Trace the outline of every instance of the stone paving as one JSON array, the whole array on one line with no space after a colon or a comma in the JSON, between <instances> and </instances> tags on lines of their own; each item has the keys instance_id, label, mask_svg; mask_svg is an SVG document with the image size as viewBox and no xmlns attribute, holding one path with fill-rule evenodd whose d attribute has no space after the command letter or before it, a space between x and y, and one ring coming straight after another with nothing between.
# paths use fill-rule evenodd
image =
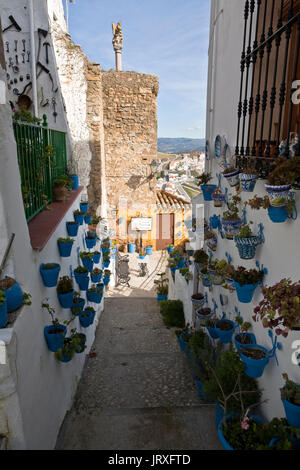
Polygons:
<instances>
[{"instance_id":1,"label":"stone paving","mask_svg":"<svg viewBox=\"0 0 300 470\"><path fill-rule=\"evenodd\" d=\"M100 320L93 349L95 357L87 357L85 367L72 408L65 418L57 443L56 449L84 450L219 450L220 446L215 425L215 413L214 406L202 402L197 393L185 355L179 349L174 329L167 329L162 322L153 285L156 273L165 271L166 259L164 253L154 253L149 260L149 278L139 278L137 255L130 255L131 287L114 288L105 300L105 309Z\"/></svg>"}]
</instances>

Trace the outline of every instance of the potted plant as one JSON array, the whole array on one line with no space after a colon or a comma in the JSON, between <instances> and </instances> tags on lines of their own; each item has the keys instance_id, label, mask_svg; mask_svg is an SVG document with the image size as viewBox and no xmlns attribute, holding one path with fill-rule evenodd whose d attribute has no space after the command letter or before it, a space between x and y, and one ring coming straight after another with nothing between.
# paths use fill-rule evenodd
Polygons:
<instances>
[{"instance_id":1,"label":"potted plant","mask_svg":"<svg viewBox=\"0 0 300 470\"><path fill-rule=\"evenodd\" d=\"M55 263L47 263L45 264L41 264L40 267L40 272L43 282L46 287L55 287L57 284L58 279L60 270L61 269L59 264Z\"/></svg>"},{"instance_id":2,"label":"potted plant","mask_svg":"<svg viewBox=\"0 0 300 470\"><path fill-rule=\"evenodd\" d=\"M14 279L10 277L6 276L4 279L0 280L0 290L3 291L5 297L7 302L7 312L9 313L18 309L22 306L24 299L24 295L20 286L18 282Z\"/></svg>"},{"instance_id":3,"label":"potted plant","mask_svg":"<svg viewBox=\"0 0 300 470\"><path fill-rule=\"evenodd\" d=\"M88 307L81 313L79 317L80 323L81 326L85 328L89 327L92 323L93 324L96 312L94 308L90 307Z\"/></svg>"},{"instance_id":4,"label":"potted plant","mask_svg":"<svg viewBox=\"0 0 300 470\"><path fill-rule=\"evenodd\" d=\"M211 268L213 269L214 273L212 276L212 283L215 285L221 285L225 282L224 269L227 265L227 262L224 260L219 261L217 258L216 260L212 261L210 265Z\"/></svg>"},{"instance_id":5,"label":"potted plant","mask_svg":"<svg viewBox=\"0 0 300 470\"><path fill-rule=\"evenodd\" d=\"M232 278L234 282L234 286L237 292L238 300L242 303L251 303L253 296L255 290L262 281L264 277L264 270L259 270L253 269L247 270L244 266L240 266L232 272Z\"/></svg>"},{"instance_id":6,"label":"potted plant","mask_svg":"<svg viewBox=\"0 0 300 470\"><path fill-rule=\"evenodd\" d=\"M233 166L230 166L223 171L223 175L227 181L230 187L237 187L240 185L240 181L239 177L240 171L235 169Z\"/></svg>"},{"instance_id":7,"label":"potted plant","mask_svg":"<svg viewBox=\"0 0 300 470\"><path fill-rule=\"evenodd\" d=\"M256 321L261 320L264 328L276 329L275 330L276 335L282 335L283 337L287 337L290 330L300 330L300 282L294 282L290 279L283 279L271 287L265 287L262 289L263 299L255 309L253 319Z\"/></svg>"},{"instance_id":8,"label":"potted plant","mask_svg":"<svg viewBox=\"0 0 300 470\"><path fill-rule=\"evenodd\" d=\"M84 279L88 277L88 273L89 273L88 269L84 266L78 266L74 271L74 276L77 283L80 284Z\"/></svg>"},{"instance_id":9,"label":"potted plant","mask_svg":"<svg viewBox=\"0 0 300 470\"><path fill-rule=\"evenodd\" d=\"M91 221L91 223L89 227L89 230L96 232L97 227L100 222L102 219L102 217L95 215L97 214L92 214Z\"/></svg>"},{"instance_id":10,"label":"potted plant","mask_svg":"<svg viewBox=\"0 0 300 470\"><path fill-rule=\"evenodd\" d=\"M93 271L94 261L94 253L86 252L80 252L80 257L84 266L88 269L89 273Z\"/></svg>"},{"instance_id":11,"label":"potted plant","mask_svg":"<svg viewBox=\"0 0 300 470\"><path fill-rule=\"evenodd\" d=\"M72 182L72 190L77 190L79 187L79 178L78 174L70 174L69 176Z\"/></svg>"},{"instance_id":12,"label":"potted plant","mask_svg":"<svg viewBox=\"0 0 300 470\"><path fill-rule=\"evenodd\" d=\"M102 278L102 270L96 268L92 270L91 277L91 281L95 284L100 283L100 282Z\"/></svg>"},{"instance_id":13,"label":"potted plant","mask_svg":"<svg viewBox=\"0 0 300 470\"><path fill-rule=\"evenodd\" d=\"M79 223L75 221L68 221L70 222L66 222L67 231L69 236L72 237L76 237L78 234L79 227Z\"/></svg>"},{"instance_id":14,"label":"potted plant","mask_svg":"<svg viewBox=\"0 0 300 470\"><path fill-rule=\"evenodd\" d=\"M197 294L192 295L191 299L193 304L199 308L203 307L206 301L204 294L200 293L195 293Z\"/></svg>"},{"instance_id":15,"label":"potted plant","mask_svg":"<svg viewBox=\"0 0 300 470\"><path fill-rule=\"evenodd\" d=\"M201 326L205 327L207 330L209 334L212 339L216 339L218 338L218 334L215 328L215 324L217 320L218 319L214 316L209 318L208 318L201 321Z\"/></svg>"},{"instance_id":16,"label":"potted plant","mask_svg":"<svg viewBox=\"0 0 300 470\"><path fill-rule=\"evenodd\" d=\"M167 300L168 296L168 283L169 281L167 277L166 278L166 273L161 273L157 275L160 278L156 280L154 280L155 288L156 286L157 297L157 301L159 302L163 300Z\"/></svg>"},{"instance_id":17,"label":"potted plant","mask_svg":"<svg viewBox=\"0 0 300 470\"><path fill-rule=\"evenodd\" d=\"M235 320L236 322L239 326L239 332L235 335L234 339L234 343L238 351L240 350L242 346L250 344L256 344L256 339L254 334L248 332L251 327L252 326L250 322L244 322L241 316L237 316Z\"/></svg>"},{"instance_id":18,"label":"potted plant","mask_svg":"<svg viewBox=\"0 0 300 470\"><path fill-rule=\"evenodd\" d=\"M66 200L67 195L68 191L67 187L70 182L69 178L65 175L61 175L61 176L54 180L52 189L53 197L54 202L63 202L63 204Z\"/></svg>"},{"instance_id":19,"label":"potted plant","mask_svg":"<svg viewBox=\"0 0 300 470\"><path fill-rule=\"evenodd\" d=\"M193 257L194 257L194 261L196 265L197 267L197 265L201 268L202 266L206 266L209 260L209 257L205 250L201 249L200 250L196 250Z\"/></svg>"},{"instance_id":20,"label":"potted plant","mask_svg":"<svg viewBox=\"0 0 300 470\"><path fill-rule=\"evenodd\" d=\"M93 252L93 261L95 264L99 264L100 262L101 254L100 252L96 250L96 251Z\"/></svg>"},{"instance_id":21,"label":"potted plant","mask_svg":"<svg viewBox=\"0 0 300 470\"><path fill-rule=\"evenodd\" d=\"M189 340L194 333L195 332L191 329L189 324L188 323L185 327L180 330L176 330L175 335L176 333L179 345L181 351L186 353L189 358L190 352Z\"/></svg>"},{"instance_id":22,"label":"potted plant","mask_svg":"<svg viewBox=\"0 0 300 470\"><path fill-rule=\"evenodd\" d=\"M239 177L241 185L241 190L244 192L253 192L257 181L258 177L255 170L251 168L244 168L239 175Z\"/></svg>"},{"instance_id":23,"label":"potted plant","mask_svg":"<svg viewBox=\"0 0 300 470\"><path fill-rule=\"evenodd\" d=\"M62 308L67 309L72 307L73 305L73 300L74 294L73 283L72 279L67 276L62 276L59 280L57 287L57 292L59 301L62 307Z\"/></svg>"},{"instance_id":24,"label":"potted plant","mask_svg":"<svg viewBox=\"0 0 300 470\"><path fill-rule=\"evenodd\" d=\"M171 244L170 246L169 244L166 248L169 255L171 254L171 253L175 248L175 246Z\"/></svg>"},{"instance_id":25,"label":"potted plant","mask_svg":"<svg viewBox=\"0 0 300 470\"><path fill-rule=\"evenodd\" d=\"M91 225L92 221L92 214L89 212L87 212L84 216L84 221L87 225Z\"/></svg>"},{"instance_id":26,"label":"potted plant","mask_svg":"<svg viewBox=\"0 0 300 470\"><path fill-rule=\"evenodd\" d=\"M108 268L110 264L110 257L109 253L104 253L103 256L103 266L104 268Z\"/></svg>"},{"instance_id":27,"label":"potted plant","mask_svg":"<svg viewBox=\"0 0 300 470\"><path fill-rule=\"evenodd\" d=\"M231 201L228 205L228 210L224 212L221 221L225 236L228 240L233 240L235 236L238 232L242 224L242 220L239 216L239 205L241 202L241 198L238 196L233 196Z\"/></svg>"},{"instance_id":28,"label":"potted plant","mask_svg":"<svg viewBox=\"0 0 300 470\"><path fill-rule=\"evenodd\" d=\"M209 173L203 173L203 174L198 177L197 176L198 181L198 185L200 186L203 193L203 197L205 201L212 201L212 195L215 190L217 186L216 185L208 184L211 180L213 176Z\"/></svg>"},{"instance_id":29,"label":"potted plant","mask_svg":"<svg viewBox=\"0 0 300 470\"><path fill-rule=\"evenodd\" d=\"M262 233L256 235L252 232L251 225L254 223L250 221L249 224L242 225L239 230L238 234L234 238L241 259L254 259L256 252L256 248L262 241Z\"/></svg>"},{"instance_id":30,"label":"potted plant","mask_svg":"<svg viewBox=\"0 0 300 470\"><path fill-rule=\"evenodd\" d=\"M201 321L205 321L206 319L211 318L214 314L214 313L211 308L207 307L205 308L203 307L196 310L196 314L197 318Z\"/></svg>"},{"instance_id":31,"label":"potted plant","mask_svg":"<svg viewBox=\"0 0 300 470\"><path fill-rule=\"evenodd\" d=\"M111 272L110 270L106 269L104 271L103 282L104 286L108 286L109 282L110 282Z\"/></svg>"},{"instance_id":32,"label":"potted plant","mask_svg":"<svg viewBox=\"0 0 300 470\"><path fill-rule=\"evenodd\" d=\"M214 207L222 207L225 202L225 195L219 187L216 187L216 188L212 194L212 199L214 202Z\"/></svg>"},{"instance_id":33,"label":"potted plant","mask_svg":"<svg viewBox=\"0 0 300 470\"><path fill-rule=\"evenodd\" d=\"M151 244L152 243L148 241L145 246L146 254L147 255L152 255L153 253L153 245Z\"/></svg>"},{"instance_id":34,"label":"potted plant","mask_svg":"<svg viewBox=\"0 0 300 470\"><path fill-rule=\"evenodd\" d=\"M79 292L75 292L74 294L73 301L73 305L71 309L72 313L72 315L77 316L83 311L85 304L85 299L80 297L80 293Z\"/></svg>"},{"instance_id":35,"label":"potted plant","mask_svg":"<svg viewBox=\"0 0 300 470\"><path fill-rule=\"evenodd\" d=\"M189 267L182 267L184 268L180 268L179 271L180 273L185 279L187 281L191 279L192 279L192 274L190 272Z\"/></svg>"},{"instance_id":36,"label":"potted plant","mask_svg":"<svg viewBox=\"0 0 300 470\"><path fill-rule=\"evenodd\" d=\"M254 198L245 202L246 207L248 204L252 209L256 210L263 209L267 209L270 220L275 223L284 223L288 218L292 216L295 209L295 200L289 199L284 206L280 207L271 206L269 197L267 196L262 198L255 195Z\"/></svg>"},{"instance_id":37,"label":"potted plant","mask_svg":"<svg viewBox=\"0 0 300 470\"><path fill-rule=\"evenodd\" d=\"M3 291L1 289L0 292L0 328L5 328L5 325L6 327L8 321L7 314L7 303L6 298Z\"/></svg>"},{"instance_id":38,"label":"potted plant","mask_svg":"<svg viewBox=\"0 0 300 470\"><path fill-rule=\"evenodd\" d=\"M77 209L78 210L73 211L74 219L81 227L83 224L85 212L82 211Z\"/></svg>"},{"instance_id":39,"label":"potted plant","mask_svg":"<svg viewBox=\"0 0 300 470\"><path fill-rule=\"evenodd\" d=\"M83 353L87 346L86 347L86 343L87 339L85 334L77 332L77 330L76 329L72 329L71 332L71 339L76 345L75 351L78 355L79 354Z\"/></svg>"},{"instance_id":40,"label":"potted plant","mask_svg":"<svg viewBox=\"0 0 300 470\"><path fill-rule=\"evenodd\" d=\"M97 285L93 285L87 292L87 300L93 303L100 304L102 299L102 295L96 286Z\"/></svg>"},{"instance_id":41,"label":"potted plant","mask_svg":"<svg viewBox=\"0 0 300 470\"><path fill-rule=\"evenodd\" d=\"M75 354L76 350L78 346L78 341L70 337L65 337L64 339L63 346L55 352L55 356L58 361L65 363L70 362L73 358Z\"/></svg>"},{"instance_id":42,"label":"potted plant","mask_svg":"<svg viewBox=\"0 0 300 470\"><path fill-rule=\"evenodd\" d=\"M291 159L281 158L276 159L276 165L273 171L269 174L268 179L268 183L265 187L270 201L270 205L277 208L283 207L287 205L289 198L289 192L292 186L300 177L300 157L296 157Z\"/></svg>"},{"instance_id":43,"label":"potted plant","mask_svg":"<svg viewBox=\"0 0 300 470\"><path fill-rule=\"evenodd\" d=\"M143 259L142 260L146 258L146 250L144 248L140 248L139 251L139 259Z\"/></svg>"},{"instance_id":44,"label":"potted plant","mask_svg":"<svg viewBox=\"0 0 300 470\"><path fill-rule=\"evenodd\" d=\"M218 337L223 344L227 344L231 343L234 332L235 332L236 326L234 322L230 320L224 318L215 322L215 329L218 336Z\"/></svg>"},{"instance_id":45,"label":"potted plant","mask_svg":"<svg viewBox=\"0 0 300 470\"><path fill-rule=\"evenodd\" d=\"M85 241L87 249L91 249L95 247L97 242L97 240L98 238L96 233L88 231L86 237L85 236Z\"/></svg>"},{"instance_id":46,"label":"potted plant","mask_svg":"<svg viewBox=\"0 0 300 470\"><path fill-rule=\"evenodd\" d=\"M44 336L48 347L50 351L55 352L59 349L63 347L64 340L67 330L66 325L60 324L58 319L54 317L55 309L49 305L47 298L42 304L42 308L46 309L50 315L52 319L52 324L44 328Z\"/></svg>"},{"instance_id":47,"label":"potted plant","mask_svg":"<svg viewBox=\"0 0 300 470\"><path fill-rule=\"evenodd\" d=\"M135 253L136 249L136 245L134 241L132 240L130 240L128 246L128 253L132 254Z\"/></svg>"},{"instance_id":48,"label":"potted plant","mask_svg":"<svg viewBox=\"0 0 300 470\"><path fill-rule=\"evenodd\" d=\"M199 276L199 277L201 280L204 287L210 287L212 284L212 279L207 266L204 266L201 270Z\"/></svg>"},{"instance_id":49,"label":"potted plant","mask_svg":"<svg viewBox=\"0 0 300 470\"><path fill-rule=\"evenodd\" d=\"M58 241L58 246L60 254L61 257L65 258L70 257L72 249L73 244L75 240L70 238L59 238Z\"/></svg>"},{"instance_id":50,"label":"potted plant","mask_svg":"<svg viewBox=\"0 0 300 470\"><path fill-rule=\"evenodd\" d=\"M85 214L89 213L88 212L89 205L88 201L81 201L80 204L80 211L84 213Z\"/></svg>"},{"instance_id":51,"label":"potted plant","mask_svg":"<svg viewBox=\"0 0 300 470\"><path fill-rule=\"evenodd\" d=\"M293 381L289 379L288 375L286 373L282 374L285 381L285 385L280 389L282 402L283 402L287 420L290 426L297 428L300 428L300 386Z\"/></svg>"}]
</instances>

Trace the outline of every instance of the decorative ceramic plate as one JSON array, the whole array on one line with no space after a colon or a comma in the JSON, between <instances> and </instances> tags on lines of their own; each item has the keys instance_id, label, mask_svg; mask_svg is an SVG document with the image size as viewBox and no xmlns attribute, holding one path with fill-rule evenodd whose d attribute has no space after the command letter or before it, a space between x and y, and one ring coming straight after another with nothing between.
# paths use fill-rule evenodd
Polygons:
<instances>
[{"instance_id":1,"label":"decorative ceramic plate","mask_svg":"<svg viewBox=\"0 0 300 470\"><path fill-rule=\"evenodd\" d=\"M205 149L205 153L206 161L209 161L210 159L210 149L209 142L207 139Z\"/></svg>"},{"instance_id":2,"label":"decorative ceramic plate","mask_svg":"<svg viewBox=\"0 0 300 470\"><path fill-rule=\"evenodd\" d=\"M222 139L220 135L217 135L215 141L215 155L218 160L221 156L222 152Z\"/></svg>"}]
</instances>

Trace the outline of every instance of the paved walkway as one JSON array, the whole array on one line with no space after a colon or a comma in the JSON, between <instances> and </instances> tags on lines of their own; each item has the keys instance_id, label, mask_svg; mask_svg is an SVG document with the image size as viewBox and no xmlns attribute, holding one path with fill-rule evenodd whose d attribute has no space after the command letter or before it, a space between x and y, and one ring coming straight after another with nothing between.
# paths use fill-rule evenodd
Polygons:
<instances>
[{"instance_id":1,"label":"paved walkway","mask_svg":"<svg viewBox=\"0 0 300 470\"><path fill-rule=\"evenodd\" d=\"M66 417L57 442L57 449L99 450L189 450L220 449L214 422L215 414L213 405L203 404L198 396L185 355L180 352L174 330L165 328L162 322L153 287L156 272L164 272L166 259L164 254L156 253L149 260L149 278L138 277L137 255L130 255L131 281L131 288L115 288L105 302L105 309L99 324L93 349L96 354L93 358L87 358L83 375L76 394L73 407Z\"/></svg>"}]
</instances>

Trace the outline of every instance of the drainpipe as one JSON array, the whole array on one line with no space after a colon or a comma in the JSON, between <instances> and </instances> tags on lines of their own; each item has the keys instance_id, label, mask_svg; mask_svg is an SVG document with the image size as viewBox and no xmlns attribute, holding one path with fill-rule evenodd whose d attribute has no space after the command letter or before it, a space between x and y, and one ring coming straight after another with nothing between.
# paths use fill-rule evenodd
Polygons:
<instances>
[{"instance_id":1,"label":"drainpipe","mask_svg":"<svg viewBox=\"0 0 300 470\"><path fill-rule=\"evenodd\" d=\"M36 66L35 62L36 60L35 44L34 27L34 17L33 0L28 0L29 4L29 8L30 30L30 34L31 56L31 68L32 84L33 102L34 110L34 114L37 118L39 113L38 106L37 89Z\"/></svg>"}]
</instances>

